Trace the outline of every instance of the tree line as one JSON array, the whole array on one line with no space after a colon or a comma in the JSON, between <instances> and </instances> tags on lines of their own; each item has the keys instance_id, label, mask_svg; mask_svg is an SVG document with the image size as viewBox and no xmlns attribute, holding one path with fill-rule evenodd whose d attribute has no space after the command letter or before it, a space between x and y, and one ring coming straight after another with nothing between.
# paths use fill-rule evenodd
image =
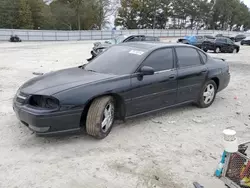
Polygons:
<instances>
[{"instance_id":1,"label":"tree line","mask_svg":"<svg viewBox=\"0 0 250 188\"><path fill-rule=\"evenodd\" d=\"M242 25L245 29L250 28L250 14L249 9L244 3L239 0L169 0L121 0L121 6L118 11L118 16L116 19L115 24L124 28L125 29L133 29L152 28L163 29L167 28L184 29L182 28L198 29L203 28L208 29L239 30ZM171 24L168 24L170 20L171 20Z\"/></svg>"},{"instance_id":2,"label":"tree line","mask_svg":"<svg viewBox=\"0 0 250 188\"><path fill-rule=\"evenodd\" d=\"M185 28L194 29L220 29L239 30L242 25L245 29L250 28L250 14L249 9L244 3L239 0L53 0L51 4L46 4L44 0L1 0L0 7L0 28L29 29L44 29L75 30L104 29L108 22L111 15L116 16L115 22L115 26L119 26L125 29L163 29L168 28L181 29ZM117 4L121 5L117 10L116 6Z\"/></svg>"},{"instance_id":3,"label":"tree line","mask_svg":"<svg viewBox=\"0 0 250 188\"><path fill-rule=\"evenodd\" d=\"M51 4L47 4L42 0L1 0L0 7L0 28L28 29L48 29L71 30L78 30L99 29L103 28L109 20L109 16L114 13L114 9L112 5L113 0L54 0Z\"/></svg>"}]
</instances>

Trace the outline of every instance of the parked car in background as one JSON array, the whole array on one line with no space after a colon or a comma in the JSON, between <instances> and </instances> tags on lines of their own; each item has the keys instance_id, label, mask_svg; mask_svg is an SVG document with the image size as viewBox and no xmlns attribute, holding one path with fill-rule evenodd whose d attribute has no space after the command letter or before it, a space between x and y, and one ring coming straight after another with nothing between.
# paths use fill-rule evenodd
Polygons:
<instances>
[{"instance_id":1,"label":"parked car in background","mask_svg":"<svg viewBox=\"0 0 250 188\"><path fill-rule=\"evenodd\" d=\"M22 40L16 35L12 36L14 35L11 35L9 41L10 42L22 42Z\"/></svg>"},{"instance_id":2,"label":"parked car in background","mask_svg":"<svg viewBox=\"0 0 250 188\"><path fill-rule=\"evenodd\" d=\"M204 41L201 48L206 52L209 50L213 51L217 53L221 52L226 53L238 53L240 49L240 46L234 43L231 39L224 37L219 37L212 41Z\"/></svg>"},{"instance_id":3,"label":"parked car in background","mask_svg":"<svg viewBox=\"0 0 250 188\"><path fill-rule=\"evenodd\" d=\"M84 129L88 134L100 139L105 137L110 133L115 119L123 120L140 115L144 115L149 113L184 104L195 103L201 108L207 108L212 104L216 97L216 93L226 88L230 80L229 65L221 59L213 58L198 48L193 46L181 44L151 43L141 42L133 42L129 43L123 43L112 46L105 51L90 62L82 66L65 69L49 73L33 78L22 85L18 90L13 100L13 108L19 120L30 129L38 134L44 135Z\"/></svg>"},{"instance_id":4,"label":"parked car in background","mask_svg":"<svg viewBox=\"0 0 250 188\"><path fill-rule=\"evenodd\" d=\"M94 46L91 52L92 57L87 60L90 61L95 58L95 57L101 53L107 48L113 45L127 42L131 42L154 41L160 41L159 37L150 36L142 35L118 35L118 36L110 40L106 41L103 43L99 42L95 42L94 45Z\"/></svg>"},{"instance_id":5,"label":"parked car in background","mask_svg":"<svg viewBox=\"0 0 250 188\"><path fill-rule=\"evenodd\" d=\"M215 38L222 38L220 37L228 38L232 40L234 40L234 36L225 35L221 34L217 34L216 33Z\"/></svg>"},{"instance_id":6,"label":"parked car in background","mask_svg":"<svg viewBox=\"0 0 250 188\"><path fill-rule=\"evenodd\" d=\"M249 45L250 45L250 37L246 37L245 39L241 40L241 45L246 45L244 44Z\"/></svg>"},{"instance_id":7,"label":"parked car in background","mask_svg":"<svg viewBox=\"0 0 250 188\"><path fill-rule=\"evenodd\" d=\"M199 48L201 48L203 42L207 40L212 40L216 38L210 35L193 35L191 36L186 36L182 38L178 39L177 43L189 44L195 46Z\"/></svg>"},{"instance_id":8,"label":"parked car in background","mask_svg":"<svg viewBox=\"0 0 250 188\"><path fill-rule=\"evenodd\" d=\"M231 40L235 42L239 42L246 38L246 36L242 34L240 34L233 37L230 37Z\"/></svg>"}]
</instances>

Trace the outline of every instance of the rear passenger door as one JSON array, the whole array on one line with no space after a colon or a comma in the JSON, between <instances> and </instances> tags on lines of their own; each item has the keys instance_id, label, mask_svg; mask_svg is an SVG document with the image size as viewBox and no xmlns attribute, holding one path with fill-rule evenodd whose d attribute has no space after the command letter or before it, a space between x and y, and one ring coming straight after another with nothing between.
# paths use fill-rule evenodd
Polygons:
<instances>
[{"instance_id":1,"label":"rear passenger door","mask_svg":"<svg viewBox=\"0 0 250 188\"><path fill-rule=\"evenodd\" d=\"M227 48L227 42L225 38L217 38L216 41L216 47L219 47L221 51L225 51Z\"/></svg>"},{"instance_id":2,"label":"rear passenger door","mask_svg":"<svg viewBox=\"0 0 250 188\"><path fill-rule=\"evenodd\" d=\"M234 43L231 39L227 39L227 52L233 52L234 48Z\"/></svg>"},{"instance_id":3,"label":"rear passenger door","mask_svg":"<svg viewBox=\"0 0 250 188\"><path fill-rule=\"evenodd\" d=\"M201 51L191 47L177 47L175 48L177 59L177 67L178 65L177 74L177 81L178 85L177 98L177 103L181 103L196 100L198 97L202 87L203 86L207 76L208 71L204 61L206 61L207 57L206 54Z\"/></svg>"}]
</instances>

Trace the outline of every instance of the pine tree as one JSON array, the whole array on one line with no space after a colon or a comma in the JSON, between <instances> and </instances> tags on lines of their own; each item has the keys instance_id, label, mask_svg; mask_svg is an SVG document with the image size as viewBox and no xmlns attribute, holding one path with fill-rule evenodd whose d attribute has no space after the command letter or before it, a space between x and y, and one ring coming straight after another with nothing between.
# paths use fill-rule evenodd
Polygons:
<instances>
[{"instance_id":1,"label":"pine tree","mask_svg":"<svg viewBox=\"0 0 250 188\"><path fill-rule=\"evenodd\" d=\"M17 0L1 0L0 7L0 28L18 28L16 19L18 18L18 2L15 1Z\"/></svg>"},{"instance_id":2,"label":"pine tree","mask_svg":"<svg viewBox=\"0 0 250 188\"><path fill-rule=\"evenodd\" d=\"M19 0L19 11L18 9L19 16L17 20L18 25L20 29L32 29L33 27L32 17L32 13L29 5L27 0Z\"/></svg>"},{"instance_id":3,"label":"pine tree","mask_svg":"<svg viewBox=\"0 0 250 188\"><path fill-rule=\"evenodd\" d=\"M28 0L28 4L29 4L32 15L32 17L34 29L37 29L42 27L45 21L45 15L43 15L43 10L46 5L43 1L44 0Z\"/></svg>"}]
</instances>

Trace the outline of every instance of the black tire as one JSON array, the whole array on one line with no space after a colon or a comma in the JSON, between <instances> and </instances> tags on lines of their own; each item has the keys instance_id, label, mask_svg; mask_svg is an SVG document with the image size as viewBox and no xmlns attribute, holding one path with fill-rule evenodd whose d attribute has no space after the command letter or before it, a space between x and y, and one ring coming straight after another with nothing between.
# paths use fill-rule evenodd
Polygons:
<instances>
[{"instance_id":1,"label":"black tire","mask_svg":"<svg viewBox=\"0 0 250 188\"><path fill-rule=\"evenodd\" d=\"M89 108L86 120L86 128L87 134L88 134L98 139L102 139L106 137L110 132L112 128L114 122L115 106L114 99L110 96L106 96L95 99L94 101L93 101ZM112 119L111 124L107 130L104 130L102 126L102 122L104 117L104 111L107 106L107 105L111 104L113 105L112 116L113 116Z\"/></svg>"},{"instance_id":2,"label":"black tire","mask_svg":"<svg viewBox=\"0 0 250 188\"><path fill-rule=\"evenodd\" d=\"M204 52L207 52L209 50L207 49L203 49Z\"/></svg>"},{"instance_id":3,"label":"black tire","mask_svg":"<svg viewBox=\"0 0 250 188\"><path fill-rule=\"evenodd\" d=\"M198 107L202 108L206 108L210 106L214 101L217 93L217 84L212 80L210 80L206 82L202 88L202 89L199 96L197 106L198 104ZM214 89L214 95L211 101L208 101L210 102L206 104L204 101L204 92L205 92L208 85L213 85Z\"/></svg>"}]
</instances>

